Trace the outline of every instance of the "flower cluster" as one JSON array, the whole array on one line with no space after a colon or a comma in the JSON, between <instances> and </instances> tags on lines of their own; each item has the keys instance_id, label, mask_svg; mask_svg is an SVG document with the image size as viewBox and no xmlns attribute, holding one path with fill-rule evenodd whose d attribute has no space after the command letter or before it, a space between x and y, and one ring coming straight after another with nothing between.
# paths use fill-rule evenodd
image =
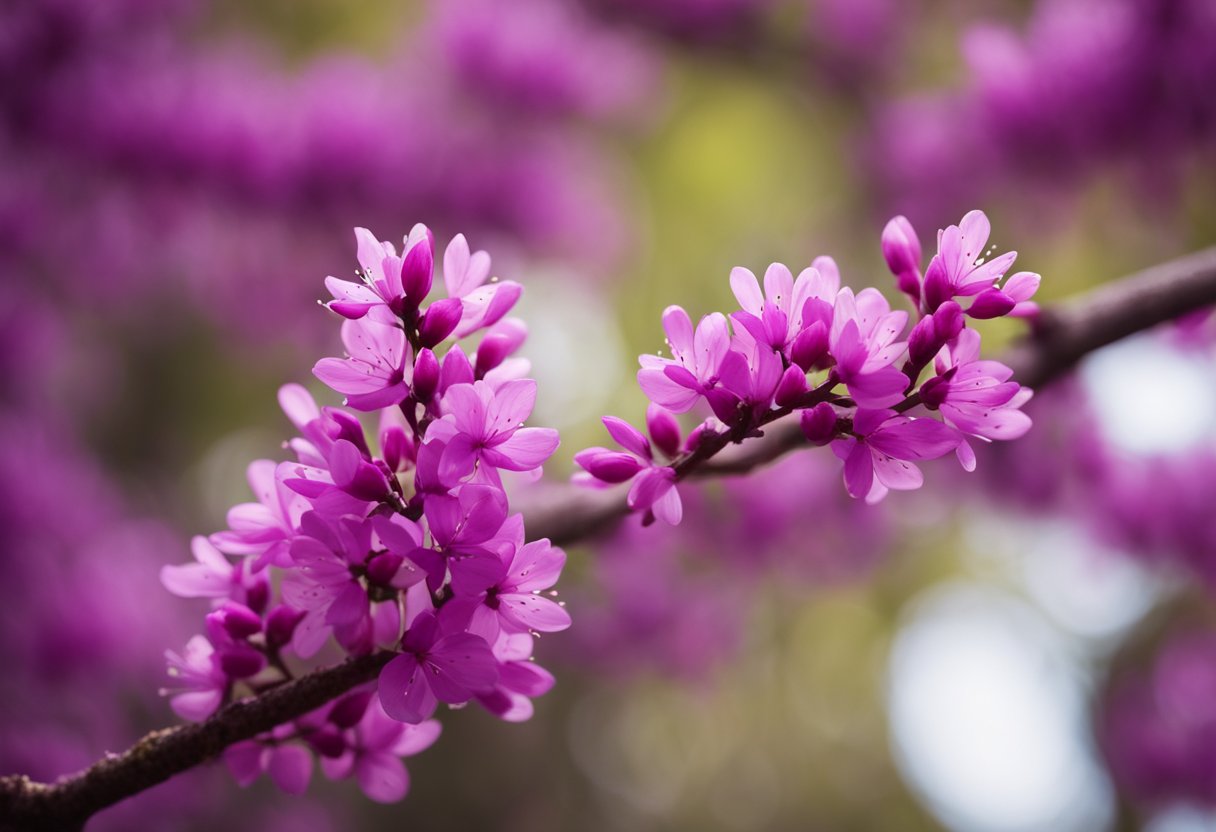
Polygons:
<instances>
[{"instance_id":1,"label":"flower cluster","mask_svg":"<svg viewBox=\"0 0 1216 832\"><path fill-rule=\"evenodd\" d=\"M446 297L427 303L434 277L434 242L426 226L417 225L399 252L364 229L356 229L360 284L328 277L329 308L341 316L346 356L319 360L313 374L345 397L345 407L319 407L303 386L283 386L278 401L300 434L288 443L294 461L254 461L247 474L257 501L235 506L228 514L228 529L194 541L195 563L165 567L161 580L175 595L213 599L204 634L193 637L182 654L168 652L173 709L184 718L202 720L232 698L239 683L255 693L293 678L292 666L316 656L331 640L348 656L393 651L376 684L227 751L225 757L236 779L246 785L264 771L284 790L297 794L307 786L314 752L330 778L355 777L371 799L389 801L403 797L409 783L399 757L420 751L436 739L440 726L430 718L441 701L457 707L474 700L506 721L530 718L533 698L548 691L554 678L531 661L534 635L568 628L571 620L561 604L541 594L557 582L566 556L546 540L526 542L522 515L510 514L503 472L536 473L559 444L556 430L524 427L537 393L526 360L513 356L527 333L522 321L506 317L522 292L516 282L491 280L488 254L471 251L462 235L452 240L443 256ZM378 443L369 443L354 411L378 414ZM458 344L441 345L477 333L483 335L471 356Z\"/></svg>"},{"instance_id":2,"label":"flower cluster","mask_svg":"<svg viewBox=\"0 0 1216 832\"><path fill-rule=\"evenodd\" d=\"M599 447L582 450L574 459L585 470L580 479L595 486L631 482L627 503L650 523L656 517L675 525L682 515L676 482L727 445L760 435L762 427L797 412L805 439L816 445L829 445L844 462L844 482L850 495L875 504L891 490L919 489L924 479L915 463L954 452L965 469L973 470L976 459L970 441L1013 440L1028 431L1031 421L1019 410L1032 393L1012 380L1009 367L979 357L980 335L966 320L1033 315L1038 310L1031 301L1040 277L1027 271L1005 277L1016 257L1015 251L985 260L991 226L983 212L973 211L938 235L938 250L922 274L920 241L906 218L895 217L883 231L882 248L887 264L917 312L914 326L907 311L893 310L878 290L842 287L837 263L821 256L796 277L782 263L769 266L762 285L748 268L734 268L729 282L741 308L728 316L713 312L694 326L685 309L671 305L662 316L671 358L643 354L637 380L651 402L647 417L648 435L614 416L603 421L622 451ZM683 440L674 414L705 408L713 414Z\"/></svg>"}]
</instances>

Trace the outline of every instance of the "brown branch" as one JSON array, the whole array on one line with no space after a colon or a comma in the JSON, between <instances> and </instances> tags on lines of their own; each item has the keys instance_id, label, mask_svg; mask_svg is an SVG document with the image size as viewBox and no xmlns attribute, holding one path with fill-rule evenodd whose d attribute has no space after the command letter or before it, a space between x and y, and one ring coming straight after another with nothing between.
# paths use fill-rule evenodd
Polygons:
<instances>
[{"instance_id":1,"label":"brown branch","mask_svg":"<svg viewBox=\"0 0 1216 832\"><path fill-rule=\"evenodd\" d=\"M229 745L253 737L300 716L373 679L394 654L383 652L310 673L251 699L230 704L203 723L179 726L150 733L123 754L108 756L82 772L49 785L19 775L0 778L0 830L78 830L95 813L217 756ZM1216 252L1213 248L1164 264L1104 286L1043 312L1030 336L1012 350L1005 359L1023 384L1039 388L1066 372L1088 353L1129 335L1216 303ZM586 539L607 529L628 514L622 488L594 492L579 487L554 485L534 493L525 512L530 538L547 537L560 546ZM804 445L795 419L775 417L763 437L727 448L734 436L715 437L705 449L684 461L680 477L743 474Z\"/></svg>"},{"instance_id":2,"label":"brown branch","mask_svg":"<svg viewBox=\"0 0 1216 832\"><path fill-rule=\"evenodd\" d=\"M1003 360L1015 370L1015 378L1028 387L1038 388L1070 370L1088 353L1126 337L1216 303L1216 246L1150 268L1093 290L1042 312L1031 336L1015 347Z\"/></svg>"},{"instance_id":3,"label":"brown branch","mask_svg":"<svg viewBox=\"0 0 1216 832\"><path fill-rule=\"evenodd\" d=\"M1030 335L1014 346L1002 359L1014 370L1014 377L1025 386L1038 389L1072 369L1086 354L1123 338L1209 306L1216 305L1216 246L1173 260L1098 287L1041 312ZM733 446L688 474L699 477L744 474L806 445L795 418L775 420L763 437ZM555 487L542 504L525 511L530 537L548 537L561 546L586 538L592 534L584 530L575 497L562 495ZM619 493L614 504L602 495L588 515L599 532L610 519L629 514ZM567 486L567 492L579 491L579 486Z\"/></svg>"},{"instance_id":4,"label":"brown branch","mask_svg":"<svg viewBox=\"0 0 1216 832\"><path fill-rule=\"evenodd\" d=\"M255 736L316 709L361 684L371 681L394 654L382 652L356 658L283 684L251 699L231 703L202 723L181 725L150 733L122 754L108 755L85 771L51 784L37 783L20 774L0 778L0 830L80 830L93 814L219 755L228 746Z\"/></svg>"}]
</instances>

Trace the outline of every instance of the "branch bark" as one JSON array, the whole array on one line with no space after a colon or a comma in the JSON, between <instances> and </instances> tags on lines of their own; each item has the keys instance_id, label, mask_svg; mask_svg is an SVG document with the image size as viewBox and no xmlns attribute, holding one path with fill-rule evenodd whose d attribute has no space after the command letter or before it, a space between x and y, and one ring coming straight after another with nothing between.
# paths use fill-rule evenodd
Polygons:
<instances>
[{"instance_id":1,"label":"branch bark","mask_svg":"<svg viewBox=\"0 0 1216 832\"><path fill-rule=\"evenodd\" d=\"M80 830L93 814L219 755L225 748L301 716L375 677L394 654L382 651L312 673L250 699L229 704L203 723L178 726L150 733L122 754L107 756L86 770L52 784L38 783L20 774L0 778L0 830ZM1004 357L1021 383L1037 389L1064 374L1089 352L1125 337L1216 303L1216 247L1142 271L1043 311L1031 334ZM550 486L524 510L530 538L548 537L557 545L579 542L607 529L628 514L623 490L592 491L572 486ZM738 444L682 473L696 477L743 474L804 445L795 418L773 421L763 437Z\"/></svg>"},{"instance_id":2,"label":"branch bark","mask_svg":"<svg viewBox=\"0 0 1216 832\"><path fill-rule=\"evenodd\" d=\"M395 654L382 652L350 659L339 665L321 670L269 690L256 698L233 702L202 723L175 726L150 733L125 752L106 756L85 771L51 784L37 783L20 774L0 778L0 830L63 830L82 829L86 821L97 812L213 758L229 746L308 713L360 685L372 680Z\"/></svg>"}]
</instances>

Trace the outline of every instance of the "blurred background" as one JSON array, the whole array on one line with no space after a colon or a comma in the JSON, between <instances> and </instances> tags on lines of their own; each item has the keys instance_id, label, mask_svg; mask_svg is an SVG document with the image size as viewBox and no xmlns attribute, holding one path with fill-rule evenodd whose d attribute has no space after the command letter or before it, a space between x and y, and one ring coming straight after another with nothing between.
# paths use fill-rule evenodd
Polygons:
<instances>
[{"instance_id":1,"label":"blurred background","mask_svg":"<svg viewBox=\"0 0 1216 832\"><path fill-rule=\"evenodd\" d=\"M9 0L0 7L0 280L0 769L51 780L176 719L155 691L163 682L163 652L196 632L206 607L170 596L157 581L161 565L188 561L188 537L222 528L227 506L247 499L243 468L254 457L277 457L290 433L273 393L339 347L335 321L316 305L325 275L351 275L355 224L394 240L419 221L492 252L496 274L521 282L539 400L533 423L560 428L564 442L547 475L566 478L574 451L605 440L600 414L640 420L645 402L633 381L636 355L662 347L659 312L676 302L696 316L731 305L728 269L835 256L849 285L891 288L877 241L887 217L907 213L925 242L972 207L989 212L998 248L1020 249L1019 267L1042 273L1045 303L1216 241L1216 5L1209 0L378 0L355 4L330 0ZM1034 400L1034 432L983 457L975 476L931 463L925 489L869 509L846 498L832 454L806 450L752 476L697 487L678 530L634 526L572 550L561 588L576 624L542 641L538 656L560 679L528 724L506 725L475 709L444 715L446 740L409 763L413 784L405 803L382 807L317 775L306 798L283 796L264 781L244 791L217 765L182 776L98 817L89 829L369 830L394 828L652 830L1199 830L1216 828L1216 336L1205 313L1106 349ZM1019 332L1003 323L984 329L994 355Z\"/></svg>"}]
</instances>

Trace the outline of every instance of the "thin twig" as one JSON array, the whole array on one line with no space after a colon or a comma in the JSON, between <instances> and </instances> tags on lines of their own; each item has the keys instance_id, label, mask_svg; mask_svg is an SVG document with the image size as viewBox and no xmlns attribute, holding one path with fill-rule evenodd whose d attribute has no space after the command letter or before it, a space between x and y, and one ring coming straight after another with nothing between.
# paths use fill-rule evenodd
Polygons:
<instances>
[{"instance_id":1,"label":"thin twig","mask_svg":"<svg viewBox=\"0 0 1216 832\"><path fill-rule=\"evenodd\" d=\"M375 678L393 654L383 651L322 669L272 688L254 698L229 704L203 723L179 726L150 733L121 755L109 755L84 771L49 785L19 775L0 778L0 830L79 830L93 814L215 757L231 744L254 737L300 716ZM1043 312L1033 332L1004 358L1021 383L1037 389L1065 373L1089 352L1127 336L1216 303L1216 247L1147 270L1099 288ZM557 545L586 539L607 529L629 513L622 488L599 491L553 485L546 488L524 511L530 539L548 537ZM750 471L804 445L796 420L788 417L769 423L764 436L726 449L730 438L716 439L713 453L700 453L680 470L681 476L732 475Z\"/></svg>"}]
</instances>

